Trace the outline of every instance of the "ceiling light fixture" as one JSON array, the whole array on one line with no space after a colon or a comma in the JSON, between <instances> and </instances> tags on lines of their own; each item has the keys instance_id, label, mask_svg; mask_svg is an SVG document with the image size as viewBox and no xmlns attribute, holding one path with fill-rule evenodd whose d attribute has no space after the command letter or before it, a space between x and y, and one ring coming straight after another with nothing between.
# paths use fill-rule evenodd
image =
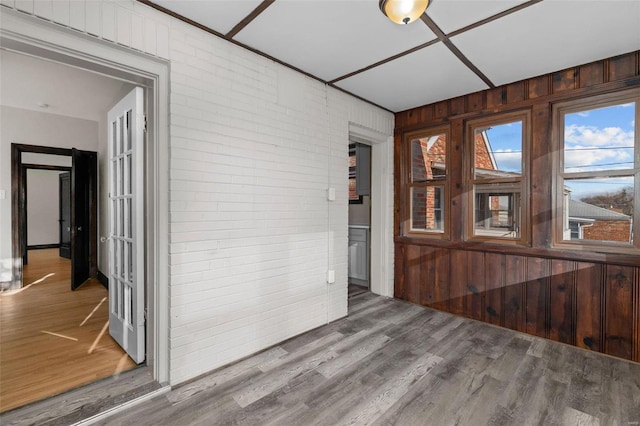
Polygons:
<instances>
[{"instance_id":1,"label":"ceiling light fixture","mask_svg":"<svg viewBox=\"0 0 640 426\"><path fill-rule=\"evenodd\" d=\"M430 0L380 0L379 5L382 12L393 22L399 24L407 24L412 22L419 18L425 11L429 4Z\"/></svg>"}]
</instances>

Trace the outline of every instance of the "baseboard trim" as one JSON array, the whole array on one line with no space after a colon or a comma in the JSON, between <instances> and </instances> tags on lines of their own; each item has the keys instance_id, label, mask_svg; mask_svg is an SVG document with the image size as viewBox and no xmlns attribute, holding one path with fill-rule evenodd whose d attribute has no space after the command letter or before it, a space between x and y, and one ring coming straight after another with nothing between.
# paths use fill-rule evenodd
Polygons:
<instances>
[{"instance_id":1,"label":"baseboard trim","mask_svg":"<svg viewBox=\"0 0 640 426\"><path fill-rule=\"evenodd\" d=\"M139 397L112 408L80 421L74 424L74 426L85 426L92 425L107 419L113 415L131 408L142 403L167 393L172 389L168 385L161 388L143 395Z\"/></svg>"},{"instance_id":2,"label":"baseboard trim","mask_svg":"<svg viewBox=\"0 0 640 426\"><path fill-rule=\"evenodd\" d=\"M56 248L60 248L60 244L42 244L38 245L29 245L27 246L27 250L49 249Z\"/></svg>"},{"instance_id":3,"label":"baseboard trim","mask_svg":"<svg viewBox=\"0 0 640 426\"><path fill-rule=\"evenodd\" d=\"M109 287L109 280L107 276L103 274L99 269L97 272L97 277L96 277L101 284L106 288L108 289Z\"/></svg>"}]
</instances>

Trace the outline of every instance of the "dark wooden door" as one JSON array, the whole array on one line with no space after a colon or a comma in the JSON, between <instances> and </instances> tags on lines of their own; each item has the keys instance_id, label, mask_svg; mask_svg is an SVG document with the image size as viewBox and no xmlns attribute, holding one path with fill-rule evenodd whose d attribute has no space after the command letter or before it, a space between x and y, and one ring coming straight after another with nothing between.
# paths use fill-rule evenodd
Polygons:
<instances>
[{"instance_id":1,"label":"dark wooden door","mask_svg":"<svg viewBox=\"0 0 640 426\"><path fill-rule=\"evenodd\" d=\"M71 259L71 201L70 172L66 172L59 175L59 229L60 241L59 256L65 258Z\"/></svg>"},{"instance_id":2,"label":"dark wooden door","mask_svg":"<svg viewBox=\"0 0 640 426\"><path fill-rule=\"evenodd\" d=\"M97 272L97 240L97 153L74 149L72 150L71 193L71 262L72 266L71 277L71 290L76 289Z\"/></svg>"}]
</instances>

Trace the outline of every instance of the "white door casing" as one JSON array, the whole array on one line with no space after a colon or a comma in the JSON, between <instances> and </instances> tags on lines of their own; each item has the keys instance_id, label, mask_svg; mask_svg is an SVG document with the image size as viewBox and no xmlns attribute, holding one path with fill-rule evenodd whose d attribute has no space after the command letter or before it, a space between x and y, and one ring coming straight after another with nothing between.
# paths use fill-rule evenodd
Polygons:
<instances>
[{"instance_id":1,"label":"white door casing","mask_svg":"<svg viewBox=\"0 0 640 426\"><path fill-rule=\"evenodd\" d=\"M393 230L393 148L394 140L392 135L387 135L350 121L349 126L349 141L363 143L372 146L371 159L371 223L369 244L370 254L370 265L369 288L373 293L390 297L394 296L394 253Z\"/></svg>"},{"instance_id":2,"label":"white door casing","mask_svg":"<svg viewBox=\"0 0 640 426\"><path fill-rule=\"evenodd\" d=\"M168 177L169 153L169 63L166 59L123 48L115 43L103 42L80 32L12 8L13 3L6 3L0 15L0 45L6 49L66 64L113 77L134 84L143 86L145 90L146 113L148 120L145 145L145 223L146 231L145 236L146 262L145 279L147 283L145 293L147 313L146 318L146 363L156 380L161 383L171 382L169 366L169 270L167 265L169 241L169 181Z\"/></svg>"},{"instance_id":3,"label":"white door casing","mask_svg":"<svg viewBox=\"0 0 640 426\"><path fill-rule=\"evenodd\" d=\"M144 93L142 88L136 87L117 104L108 114L109 197L109 333L137 364L142 363L145 359L144 276L144 189L143 185L144 167Z\"/></svg>"}]
</instances>

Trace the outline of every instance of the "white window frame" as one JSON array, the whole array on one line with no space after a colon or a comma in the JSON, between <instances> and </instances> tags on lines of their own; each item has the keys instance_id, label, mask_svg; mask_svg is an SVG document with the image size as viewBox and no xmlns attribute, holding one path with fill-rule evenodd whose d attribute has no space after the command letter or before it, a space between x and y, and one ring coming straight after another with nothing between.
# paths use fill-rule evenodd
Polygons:
<instances>
[{"instance_id":1,"label":"white window frame","mask_svg":"<svg viewBox=\"0 0 640 426\"><path fill-rule=\"evenodd\" d=\"M552 110L553 123L552 130L553 170L554 181L552 186L554 195L552 227L553 231L553 246L557 248L585 251L622 254L640 254L640 228L639 224L640 210L640 132L638 126L640 115L640 89L635 88L629 90L593 96L574 100L559 102L553 105ZM581 172L564 172L564 116L568 114L624 104L635 101L634 158L634 167L630 169L619 170L615 169L599 171ZM568 228L568 205L564 191L564 179L622 177L633 176L634 180L634 213L632 219L633 244L612 241L590 240L565 240L565 224Z\"/></svg>"},{"instance_id":2,"label":"white window frame","mask_svg":"<svg viewBox=\"0 0 640 426\"><path fill-rule=\"evenodd\" d=\"M531 196L530 183L531 157L530 152L532 127L530 109L502 113L487 117L470 120L466 123L466 155L464 160L465 168L464 178L467 194L466 198L465 233L465 240L471 242L529 246L531 239L531 208L529 200ZM481 178L475 176L475 131L480 128L511 123L518 121L522 123L522 170L519 177L499 178ZM519 236L493 236L475 232L475 212L477 188L492 184L501 185L508 188L517 188L520 194L519 222L516 223L518 228ZM492 192L489 186L486 192Z\"/></svg>"},{"instance_id":3,"label":"white window frame","mask_svg":"<svg viewBox=\"0 0 640 426\"><path fill-rule=\"evenodd\" d=\"M449 125L439 125L411 132L404 135L403 142L402 173L403 177L402 186L402 193L405 198L404 205L404 212L402 220L402 233L404 237L413 237L429 239L449 240L451 229L451 196L450 191L451 173L450 169L451 157L451 129ZM412 141L418 139L441 136L440 135L444 134L446 138L445 159L445 179L433 179L417 183L412 183ZM431 187L442 187L441 219L443 223L442 230L432 230L412 229L412 197L411 192L412 188L428 188Z\"/></svg>"}]
</instances>

